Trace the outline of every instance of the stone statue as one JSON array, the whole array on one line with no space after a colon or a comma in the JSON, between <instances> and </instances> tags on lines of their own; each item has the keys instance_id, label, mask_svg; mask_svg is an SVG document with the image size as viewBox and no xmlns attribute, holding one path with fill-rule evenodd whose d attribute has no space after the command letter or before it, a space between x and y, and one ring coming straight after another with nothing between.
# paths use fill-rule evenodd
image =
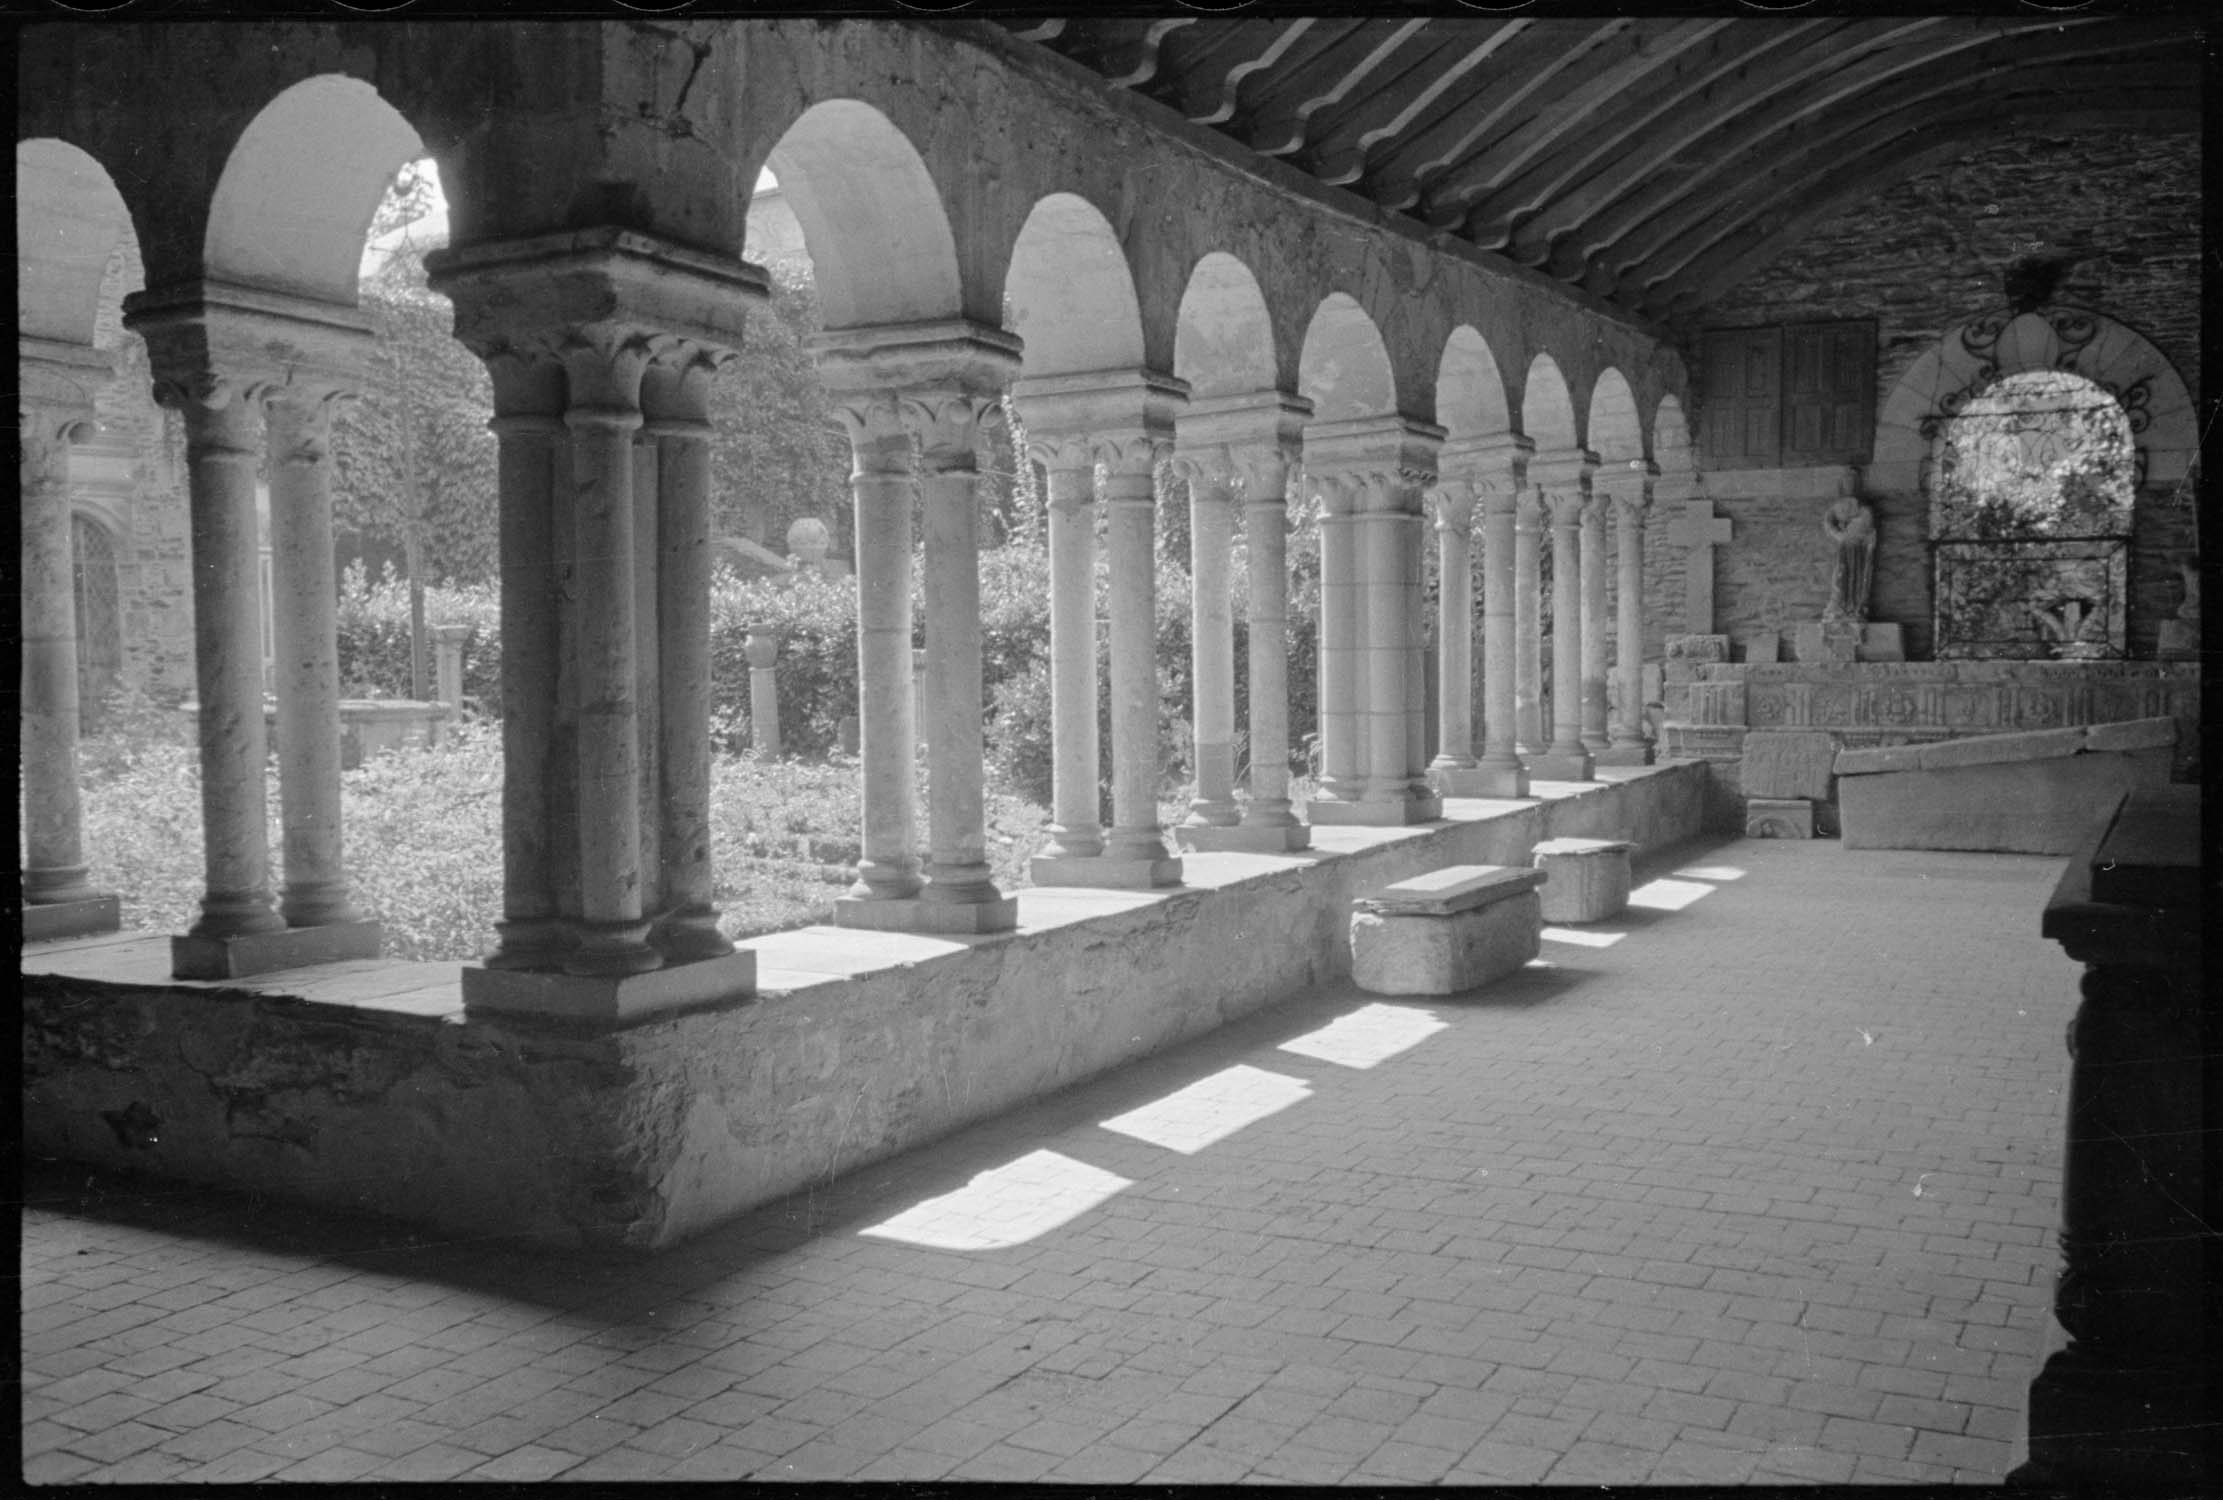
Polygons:
<instances>
[{"instance_id":1,"label":"stone statue","mask_svg":"<svg viewBox=\"0 0 2223 1500\"><path fill-rule=\"evenodd\" d=\"M1825 622L1866 622L1876 540L1874 512L1853 493L1838 495L1824 514L1822 527L1837 547L1829 600L1822 617Z\"/></svg>"}]
</instances>

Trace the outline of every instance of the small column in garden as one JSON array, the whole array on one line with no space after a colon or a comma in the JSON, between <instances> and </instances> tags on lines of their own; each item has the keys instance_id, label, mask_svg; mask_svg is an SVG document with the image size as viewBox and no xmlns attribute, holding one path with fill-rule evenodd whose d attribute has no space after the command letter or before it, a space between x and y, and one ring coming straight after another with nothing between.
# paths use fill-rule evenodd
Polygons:
<instances>
[{"instance_id":1,"label":"small column in garden","mask_svg":"<svg viewBox=\"0 0 2223 1500\"><path fill-rule=\"evenodd\" d=\"M205 878L199 918L171 944L176 978L219 979L377 954L378 927L352 919L339 860L336 636L328 571L315 599L320 561L315 556L319 500L329 503L322 405L361 368L371 335L357 310L258 289L251 301L210 282L134 292L125 299L125 324L145 338L159 402L181 412L186 435ZM283 915L272 900L267 819L263 636L256 478L265 456L264 405L277 402L272 489L292 511L280 526L286 554L275 590L287 603L288 662L281 705L295 731L282 759L288 898ZM320 563L329 570L329 540Z\"/></svg>"},{"instance_id":2,"label":"small column in garden","mask_svg":"<svg viewBox=\"0 0 2223 1500\"><path fill-rule=\"evenodd\" d=\"M1644 765L1652 762L1652 746L1646 731L1643 686L1643 610L1644 530L1655 466L1641 459L1601 472L1592 483L1610 499L1616 523L1616 667L1619 714L1613 719L1611 745L1596 757L1597 764Z\"/></svg>"},{"instance_id":3,"label":"small column in garden","mask_svg":"<svg viewBox=\"0 0 2223 1500\"><path fill-rule=\"evenodd\" d=\"M750 671L751 755L754 759L765 762L776 761L783 752L775 667L779 642L776 636L766 631L752 630L744 638L744 652Z\"/></svg>"},{"instance_id":4,"label":"small column in garden","mask_svg":"<svg viewBox=\"0 0 2223 1500\"><path fill-rule=\"evenodd\" d=\"M1153 526L1156 464L1170 455L1174 414L1186 396L1186 385L1150 370L1129 370L1024 379L1014 387L1014 402L1032 444L1083 444L1100 473L1095 503L1106 515L1109 603L1113 815L1099 854L1047 852L1029 868L1035 884L1147 889L1181 883L1181 862L1170 852L1157 819L1157 701L1155 651ZM1078 814L1083 793L1081 705L1061 699L1053 729L1072 783L1064 813ZM1080 605L1070 596L1053 623L1053 661L1073 661L1083 649L1093 654L1092 625L1084 648ZM1064 557L1065 569L1078 569L1081 551L1076 543Z\"/></svg>"},{"instance_id":5,"label":"small column in garden","mask_svg":"<svg viewBox=\"0 0 2223 1500\"><path fill-rule=\"evenodd\" d=\"M859 884L835 904L837 925L898 931L977 933L1008 931L1017 925L1016 901L997 890L986 860L976 454L980 418L1018 365L1018 340L1001 330L963 319L828 331L813 340L814 352L856 456L861 748L865 829ZM915 485L923 502L925 630L924 688L928 771L929 856L922 880L915 853L911 695L905 672L911 632L909 595L910 515Z\"/></svg>"},{"instance_id":6,"label":"small column in garden","mask_svg":"<svg viewBox=\"0 0 2223 1500\"><path fill-rule=\"evenodd\" d=\"M23 909L24 937L33 941L116 931L120 925L120 899L90 886L84 850L78 752L80 722L68 448L93 436L93 394L110 379L110 358L95 349L25 336L19 341L19 396L22 668L21 765L24 820Z\"/></svg>"},{"instance_id":7,"label":"small column in garden","mask_svg":"<svg viewBox=\"0 0 2223 1500\"><path fill-rule=\"evenodd\" d=\"M1290 809L1286 639L1286 495L1289 474L1297 459L1309 403L1280 391L1193 398L1177 419L1176 464L1190 483L1198 780L1192 815L1173 832L1184 849L1283 852L1307 847L1310 831ZM1243 528L1247 551L1250 797L1239 806L1234 797L1234 670L1230 562L1234 508L1239 498L1244 508Z\"/></svg>"},{"instance_id":8,"label":"small column in garden","mask_svg":"<svg viewBox=\"0 0 2223 1500\"><path fill-rule=\"evenodd\" d=\"M1484 579L1483 750L1468 785L1473 795L1501 798L1526 798L1529 794L1528 774L1517 745L1516 509L1532 445L1527 438L1506 434L1466 442L1446 451L1446 467L1467 476L1480 492Z\"/></svg>"},{"instance_id":9,"label":"small column in garden","mask_svg":"<svg viewBox=\"0 0 2223 1500\"><path fill-rule=\"evenodd\" d=\"M746 303L765 294L757 268L629 231L595 229L446 249L428 259L434 285L455 302L458 336L487 360L495 387L501 469L505 726L505 911L498 951L463 975L466 1008L618 1025L670 1010L742 998L754 990L754 958L718 933L709 850L709 698L708 382L739 344Z\"/></svg>"},{"instance_id":10,"label":"small column in garden","mask_svg":"<svg viewBox=\"0 0 2223 1500\"><path fill-rule=\"evenodd\" d=\"M1593 763L1582 741L1581 679L1583 670L1579 533L1583 512L1589 503L1589 477L1596 464L1595 455L1577 449L1533 458L1528 470L1543 496L1551 520L1553 581L1552 596L1552 741L1544 753L1528 758L1532 776L1542 779L1579 782L1593 779Z\"/></svg>"},{"instance_id":11,"label":"small column in garden","mask_svg":"<svg viewBox=\"0 0 2223 1500\"><path fill-rule=\"evenodd\" d=\"M1440 815L1441 801L1426 782L1418 699L1424 696L1427 664L1420 608L1423 549L1422 490L1434 479L1442 429L1400 415L1310 425L1304 438L1307 476L1320 488L1328 514L1347 518L1339 530L1351 539L1342 590L1346 620L1338 626L1348 662L1335 686L1341 693L1353 728L1353 775L1334 787L1325 786L1310 808L1311 821L1399 826L1432 820ZM1330 554L1323 550L1323 720L1330 712L1328 564Z\"/></svg>"}]
</instances>

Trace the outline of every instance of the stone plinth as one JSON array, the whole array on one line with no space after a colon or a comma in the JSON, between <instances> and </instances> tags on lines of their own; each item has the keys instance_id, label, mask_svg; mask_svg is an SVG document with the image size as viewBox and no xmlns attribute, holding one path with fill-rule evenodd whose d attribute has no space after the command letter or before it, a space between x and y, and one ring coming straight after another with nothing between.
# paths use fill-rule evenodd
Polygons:
<instances>
[{"instance_id":1,"label":"stone plinth","mask_svg":"<svg viewBox=\"0 0 2223 1500\"><path fill-rule=\"evenodd\" d=\"M1857 648L1857 660L1868 662L1902 662L1906 659L1902 625L1889 622L1869 622L1862 625L1860 642Z\"/></svg>"},{"instance_id":2,"label":"stone plinth","mask_svg":"<svg viewBox=\"0 0 2223 1500\"><path fill-rule=\"evenodd\" d=\"M2089 833L2094 806L2112 805L2131 789L2166 784L2177 727L2174 719L2148 720L1839 752L1834 766L1844 842L1848 848L1934 849L2051 854L2070 854Z\"/></svg>"},{"instance_id":3,"label":"stone plinth","mask_svg":"<svg viewBox=\"0 0 2223 1500\"><path fill-rule=\"evenodd\" d=\"M1863 627L1854 621L1801 623L1793 628L1793 650L1795 659L1802 663L1850 663L1858 660Z\"/></svg>"},{"instance_id":4,"label":"stone plinth","mask_svg":"<svg viewBox=\"0 0 2223 1500\"><path fill-rule=\"evenodd\" d=\"M1282 825L1179 825L1170 830L1181 849L1194 852L1251 852L1282 853L1307 849L1310 843L1310 827L1299 822Z\"/></svg>"},{"instance_id":5,"label":"stone plinth","mask_svg":"<svg viewBox=\"0 0 2223 1500\"><path fill-rule=\"evenodd\" d=\"M1827 800L1831 794L1832 767L1837 753L1836 741L1829 733L1816 731L1767 731L1750 729L1743 740L1739 787L1747 797Z\"/></svg>"},{"instance_id":6,"label":"stone plinth","mask_svg":"<svg viewBox=\"0 0 2223 1500\"><path fill-rule=\"evenodd\" d=\"M379 957L382 929L377 922L354 921L224 936L187 934L170 938L174 978L215 981L318 964Z\"/></svg>"},{"instance_id":7,"label":"stone plinth","mask_svg":"<svg viewBox=\"0 0 2223 1500\"><path fill-rule=\"evenodd\" d=\"M835 902L834 925L875 931L963 935L980 935L1013 931L1017 925L1017 899L1004 896L994 900L977 902L942 902L917 898L887 899L844 897ZM1109 884L1112 867L1124 865L1140 870L1146 862L1098 859L1088 863L1106 865L1105 877L1087 884ZM1178 877L1178 861L1170 861L1175 881ZM1172 884L1174 880L1155 880L1155 884Z\"/></svg>"},{"instance_id":8,"label":"stone plinth","mask_svg":"<svg viewBox=\"0 0 2223 1500\"><path fill-rule=\"evenodd\" d=\"M1536 889L1546 880L1545 872L1492 866L1454 866L1391 885L1355 902L1350 926L1353 980L1360 988L1376 994L1446 994L1473 989L1522 967L1539 953L1542 916Z\"/></svg>"},{"instance_id":9,"label":"stone plinth","mask_svg":"<svg viewBox=\"0 0 2223 1500\"><path fill-rule=\"evenodd\" d=\"M1775 798L1747 797L1745 812L1745 837L1754 838L1813 839L1816 833L1814 803L1804 798Z\"/></svg>"},{"instance_id":10,"label":"stone plinth","mask_svg":"<svg viewBox=\"0 0 2223 1500\"><path fill-rule=\"evenodd\" d=\"M599 1027L627 1024L660 1016L748 999L755 994L756 956L746 949L715 958L623 976L599 976L467 966L462 969L462 997L467 1015L489 1014L584 1023Z\"/></svg>"},{"instance_id":11,"label":"stone plinth","mask_svg":"<svg viewBox=\"0 0 2223 1500\"><path fill-rule=\"evenodd\" d=\"M1533 866L1547 875L1541 894L1542 917L1545 922L1576 924L1606 920L1626 909L1631 889L1630 857L1635 845L1626 841L1579 838L1558 838L1538 844L1532 853Z\"/></svg>"},{"instance_id":12,"label":"stone plinth","mask_svg":"<svg viewBox=\"0 0 2223 1500\"><path fill-rule=\"evenodd\" d=\"M26 902L21 906L23 938L25 942L44 941L120 931L120 897L112 894L97 894L89 897L57 902Z\"/></svg>"},{"instance_id":13,"label":"stone plinth","mask_svg":"<svg viewBox=\"0 0 2223 1500\"><path fill-rule=\"evenodd\" d=\"M1045 854L1036 856L1029 861L1029 880L1036 886L1147 890L1180 885L1182 866L1178 857L1142 858L1116 858L1100 854L1092 856L1065 856ZM840 919L843 925L867 926L876 924ZM885 930L977 930L972 928L892 929ZM1176 828L1173 832L1177 838L1191 830ZM1194 831L1233 832L1237 830L1212 829ZM980 931L1002 930L983 927Z\"/></svg>"}]
</instances>

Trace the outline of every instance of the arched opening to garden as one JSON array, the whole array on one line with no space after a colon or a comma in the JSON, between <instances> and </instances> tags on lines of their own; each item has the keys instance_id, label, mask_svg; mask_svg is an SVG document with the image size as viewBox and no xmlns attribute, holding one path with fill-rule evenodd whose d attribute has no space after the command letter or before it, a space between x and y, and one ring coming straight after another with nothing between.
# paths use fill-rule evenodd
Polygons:
<instances>
[{"instance_id":1,"label":"arched opening to garden","mask_svg":"<svg viewBox=\"0 0 2223 1500\"><path fill-rule=\"evenodd\" d=\"M1939 426L1929 476L1930 532L1934 551L1937 653L1940 657L2104 659L2122 656L2126 637L2127 573L2138 465L2131 420L2118 399L2089 379L2062 369L2033 369L2003 377L1966 402Z\"/></svg>"}]
</instances>

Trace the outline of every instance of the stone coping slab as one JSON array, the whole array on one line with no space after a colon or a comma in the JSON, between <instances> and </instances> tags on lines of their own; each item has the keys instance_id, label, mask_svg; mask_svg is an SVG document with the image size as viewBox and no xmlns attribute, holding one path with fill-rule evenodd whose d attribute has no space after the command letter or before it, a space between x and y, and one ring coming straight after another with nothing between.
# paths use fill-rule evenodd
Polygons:
<instances>
[{"instance_id":1,"label":"stone coping slab","mask_svg":"<svg viewBox=\"0 0 2223 1500\"><path fill-rule=\"evenodd\" d=\"M1403 880L1354 901L1354 910L1390 916L1442 916L1480 909L1511 898L1542 884L1549 877L1541 870L1482 865L1449 867Z\"/></svg>"},{"instance_id":2,"label":"stone coping slab","mask_svg":"<svg viewBox=\"0 0 2223 1500\"><path fill-rule=\"evenodd\" d=\"M1630 841L1571 837L1562 837L1543 841L1534 846L1532 854L1542 856L1576 856L1634 850L1637 846Z\"/></svg>"},{"instance_id":3,"label":"stone coping slab","mask_svg":"<svg viewBox=\"0 0 2223 1500\"><path fill-rule=\"evenodd\" d=\"M1833 770L1840 777L1920 770L1939 770L2055 758L2084 753L2107 753L2167 747L2176 743L2178 725L2174 718L2154 718L2097 725L1969 737L1926 744L1843 750L1836 755Z\"/></svg>"}]
</instances>

